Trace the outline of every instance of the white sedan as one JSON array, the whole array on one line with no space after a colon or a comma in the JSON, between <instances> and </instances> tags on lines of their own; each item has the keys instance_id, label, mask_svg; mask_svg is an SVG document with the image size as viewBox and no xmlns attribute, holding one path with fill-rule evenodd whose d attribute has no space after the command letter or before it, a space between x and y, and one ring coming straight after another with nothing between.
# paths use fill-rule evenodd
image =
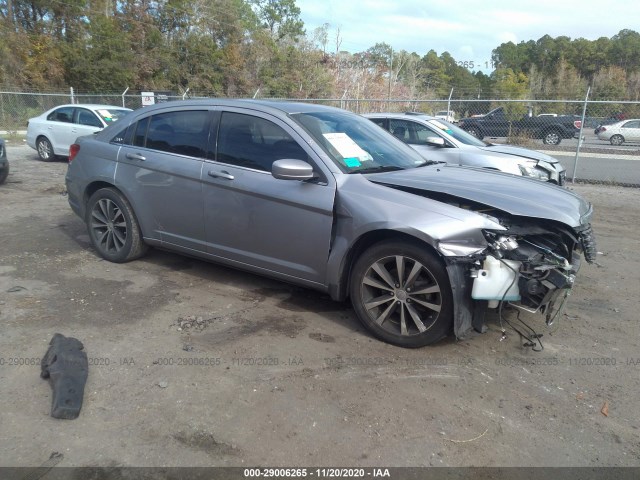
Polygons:
<instances>
[{"instance_id":1,"label":"white sedan","mask_svg":"<svg viewBox=\"0 0 640 480\"><path fill-rule=\"evenodd\" d=\"M613 145L620 145L626 142L636 142L640 141L640 119L631 119L625 120L613 124L600 127L600 130L597 135L600 140L608 140Z\"/></svg>"},{"instance_id":2,"label":"white sedan","mask_svg":"<svg viewBox=\"0 0 640 480\"><path fill-rule=\"evenodd\" d=\"M107 105L88 104L84 105L76 104L58 106L38 116L28 120L26 143L37 151L41 161L51 161L57 156L69 156L69 146L80 136L92 134L121 118L132 110L127 108Z\"/></svg>"}]
</instances>

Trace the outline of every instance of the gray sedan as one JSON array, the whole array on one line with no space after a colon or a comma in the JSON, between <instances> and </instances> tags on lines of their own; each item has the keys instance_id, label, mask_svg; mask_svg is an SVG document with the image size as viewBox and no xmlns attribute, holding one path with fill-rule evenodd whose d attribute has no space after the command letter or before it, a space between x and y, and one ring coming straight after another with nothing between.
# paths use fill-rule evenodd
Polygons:
<instances>
[{"instance_id":1,"label":"gray sedan","mask_svg":"<svg viewBox=\"0 0 640 480\"><path fill-rule=\"evenodd\" d=\"M544 313L551 324L559 313L577 274L581 252L590 263L595 257L595 245L590 225L592 206L575 193L541 182L482 169L431 164L402 142L364 118L342 110L317 105L261 101L214 99L165 103L141 109L96 134L80 138L70 149L70 163L66 179L70 206L85 221L92 244L100 256L112 262L126 262L140 257L152 245L265 275L325 292L338 301L349 298L360 321L377 337L403 347L425 346L451 333L461 338L473 327L481 329L484 310L510 303L518 308Z\"/></svg>"},{"instance_id":2,"label":"gray sedan","mask_svg":"<svg viewBox=\"0 0 640 480\"><path fill-rule=\"evenodd\" d=\"M563 185L565 181L565 169L558 160L546 154L516 146L490 144L476 138L460 128L444 120L426 115L413 113L374 113L363 115L390 132L398 138L412 147L426 159L455 164L487 168Z\"/></svg>"}]
</instances>

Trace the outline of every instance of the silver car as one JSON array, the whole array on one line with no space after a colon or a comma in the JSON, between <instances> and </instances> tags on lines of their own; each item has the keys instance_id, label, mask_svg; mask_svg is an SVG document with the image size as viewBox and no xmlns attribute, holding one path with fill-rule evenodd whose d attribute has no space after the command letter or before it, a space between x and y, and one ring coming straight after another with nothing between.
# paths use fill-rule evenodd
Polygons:
<instances>
[{"instance_id":1,"label":"silver car","mask_svg":"<svg viewBox=\"0 0 640 480\"><path fill-rule=\"evenodd\" d=\"M151 245L251 271L328 293L335 301L349 298L358 317L373 335L396 345L410 348L431 344L451 332L461 338L473 327L481 330L484 310L510 303L516 307L545 314L550 323L557 316L573 284L582 253L590 263L595 259L595 245L590 225L592 206L575 193L541 182L482 169L436 164L426 161L412 149L363 117L338 109L318 105L262 101L213 99L165 103L139 110L97 134L80 138L72 147L66 181L70 206L86 223L91 241L98 254L111 262L126 262L142 256Z\"/></svg>"},{"instance_id":2,"label":"silver car","mask_svg":"<svg viewBox=\"0 0 640 480\"><path fill-rule=\"evenodd\" d=\"M558 160L546 154L516 146L490 144L482 141L456 126L442 119L423 114L409 113L375 113L363 115L412 147L426 159L461 165L489 168L520 176L524 176L561 185L565 183L566 170Z\"/></svg>"},{"instance_id":3,"label":"silver car","mask_svg":"<svg viewBox=\"0 0 640 480\"><path fill-rule=\"evenodd\" d=\"M600 126L597 135L599 140L608 140L612 145L617 146L621 145L626 142L628 143L632 143L640 141L640 119L627 119L610 125Z\"/></svg>"}]
</instances>

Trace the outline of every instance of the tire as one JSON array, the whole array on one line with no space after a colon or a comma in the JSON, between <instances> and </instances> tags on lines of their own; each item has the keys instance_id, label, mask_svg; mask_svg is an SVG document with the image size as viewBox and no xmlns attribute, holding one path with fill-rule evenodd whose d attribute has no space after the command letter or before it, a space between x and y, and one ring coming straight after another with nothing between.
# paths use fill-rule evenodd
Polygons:
<instances>
[{"instance_id":1,"label":"tire","mask_svg":"<svg viewBox=\"0 0 640 480\"><path fill-rule=\"evenodd\" d=\"M39 157L42 161L47 162L53 161L56 157L54 153L53 148L49 140L43 136L39 136L36 141L36 149L38 153Z\"/></svg>"},{"instance_id":2,"label":"tire","mask_svg":"<svg viewBox=\"0 0 640 480\"><path fill-rule=\"evenodd\" d=\"M625 140L623 136L618 134L611 136L610 141L611 145L618 146L623 144Z\"/></svg>"},{"instance_id":3,"label":"tire","mask_svg":"<svg viewBox=\"0 0 640 480\"><path fill-rule=\"evenodd\" d=\"M10 170L9 163L6 163L5 168L3 171L0 171L0 185L4 183L6 180L9 174L9 168Z\"/></svg>"},{"instance_id":4,"label":"tire","mask_svg":"<svg viewBox=\"0 0 640 480\"><path fill-rule=\"evenodd\" d=\"M126 198L118 191L112 188L104 188L95 192L88 201L87 206L85 222L87 226L91 243L102 258L117 263L124 263L140 257L146 253L148 246L144 244L140 228L132 208Z\"/></svg>"},{"instance_id":5,"label":"tire","mask_svg":"<svg viewBox=\"0 0 640 480\"><path fill-rule=\"evenodd\" d=\"M448 276L445 268L438 258L424 247L401 241L386 241L374 245L364 252L356 261L350 278L350 296L353 307L360 321L373 335L386 342L405 348L416 348L431 344L451 333L453 324L453 299Z\"/></svg>"},{"instance_id":6,"label":"tire","mask_svg":"<svg viewBox=\"0 0 640 480\"><path fill-rule=\"evenodd\" d=\"M555 130L552 130L545 132L543 136L543 143L547 145L557 145L561 143L562 138L559 132Z\"/></svg>"},{"instance_id":7,"label":"tire","mask_svg":"<svg viewBox=\"0 0 640 480\"><path fill-rule=\"evenodd\" d=\"M473 127L470 128L465 130L469 133L469 134L481 140L485 137L484 136L477 128Z\"/></svg>"}]
</instances>

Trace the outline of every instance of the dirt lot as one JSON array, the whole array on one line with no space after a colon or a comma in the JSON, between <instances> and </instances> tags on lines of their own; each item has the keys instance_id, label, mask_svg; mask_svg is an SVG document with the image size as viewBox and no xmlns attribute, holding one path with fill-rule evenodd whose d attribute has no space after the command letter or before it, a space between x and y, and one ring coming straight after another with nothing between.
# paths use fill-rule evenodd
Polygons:
<instances>
[{"instance_id":1,"label":"dirt lot","mask_svg":"<svg viewBox=\"0 0 640 480\"><path fill-rule=\"evenodd\" d=\"M549 331L538 317L525 317L543 336L544 351L538 354L522 346L518 336L509 330L503 342L498 320L491 320L488 333L459 341L451 338L427 349L404 350L381 343L364 332L347 304L333 303L327 296L231 269L159 251L124 266L101 261L90 247L83 223L70 211L64 191L65 162L42 163L28 147L8 147L12 170L7 184L0 187L0 329L0 466L39 466L55 451L65 454L60 466L331 466L640 466L640 411L638 407L640 360L638 316L640 189L582 185L573 188L595 204L594 227L599 243L598 265L584 265L563 318ZM81 416L74 421L50 418L51 387L39 377L39 361L56 331L83 341L91 363Z\"/></svg>"}]
</instances>

